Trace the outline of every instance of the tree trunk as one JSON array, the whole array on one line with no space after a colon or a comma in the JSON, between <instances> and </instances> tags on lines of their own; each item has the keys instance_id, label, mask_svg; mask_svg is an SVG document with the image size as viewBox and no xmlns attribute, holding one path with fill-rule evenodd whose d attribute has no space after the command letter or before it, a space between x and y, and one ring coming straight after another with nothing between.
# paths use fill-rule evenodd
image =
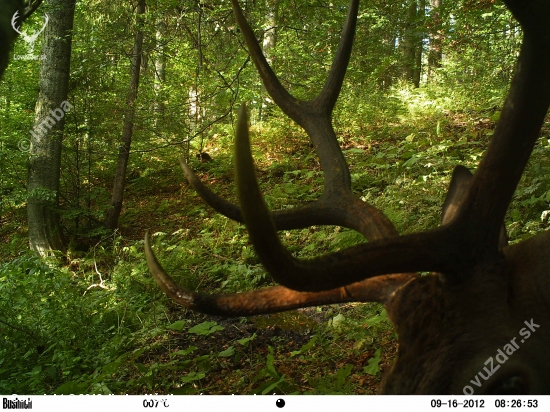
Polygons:
<instances>
[{"instance_id":1,"label":"tree trunk","mask_svg":"<svg viewBox=\"0 0 550 412\"><path fill-rule=\"evenodd\" d=\"M420 85L421 75L423 49L425 20L425 0L418 0L418 6L416 19L417 21L415 52L415 62L413 72L413 83L417 89Z\"/></svg>"},{"instance_id":2,"label":"tree trunk","mask_svg":"<svg viewBox=\"0 0 550 412\"><path fill-rule=\"evenodd\" d=\"M125 114L116 170L114 180L111 201L111 208L107 211L104 226L112 230L116 229L118 225L118 220L122 209L126 170L128 163L132 137L135 114L135 104L137 97L139 84L141 61L143 46L143 18L142 16L145 12L145 0L138 0L136 23L137 29L134 42L133 54L131 58L130 79L129 91L127 98L127 106Z\"/></svg>"},{"instance_id":3,"label":"tree trunk","mask_svg":"<svg viewBox=\"0 0 550 412\"><path fill-rule=\"evenodd\" d=\"M154 63L155 67L154 85L155 95L155 115L154 126L157 130L163 127L165 111L165 106L164 99L165 95L164 90L164 84L166 79L165 68L166 63L165 46L165 42L166 24L164 20L164 16L160 16L157 21L156 42L156 55Z\"/></svg>"},{"instance_id":4,"label":"tree trunk","mask_svg":"<svg viewBox=\"0 0 550 412\"><path fill-rule=\"evenodd\" d=\"M403 37L403 77L407 80L412 82L414 74L416 37L415 35L416 29L417 7L416 0L409 0L407 15Z\"/></svg>"},{"instance_id":5,"label":"tree trunk","mask_svg":"<svg viewBox=\"0 0 550 412\"><path fill-rule=\"evenodd\" d=\"M439 10L442 4L442 0L430 0L431 9L430 14L430 45L428 59L429 73L427 74L431 75L432 69L441 67L442 51L441 14Z\"/></svg>"},{"instance_id":6,"label":"tree trunk","mask_svg":"<svg viewBox=\"0 0 550 412\"><path fill-rule=\"evenodd\" d=\"M266 0L266 10L264 26L264 33L262 47L264 55L268 63L272 66L273 60L273 54L272 52L276 45L277 35L276 27L278 15L278 0ZM273 104L273 102L270 98L262 82L261 87L261 95L259 111L259 119L260 121L266 118L270 112L270 108Z\"/></svg>"},{"instance_id":7,"label":"tree trunk","mask_svg":"<svg viewBox=\"0 0 550 412\"><path fill-rule=\"evenodd\" d=\"M30 247L41 255L47 255L53 250L65 250L64 239L60 228L58 211L62 141L66 114L72 107L67 99L70 71L71 45L75 4L75 0L50 0L49 21L44 30L43 51L40 65L39 84L39 94L35 109L34 129L30 131L30 152L28 182L28 198L27 209Z\"/></svg>"},{"instance_id":8,"label":"tree trunk","mask_svg":"<svg viewBox=\"0 0 550 412\"><path fill-rule=\"evenodd\" d=\"M392 85L397 74L396 69L393 64L393 57L398 51L397 40L398 42L398 36L395 31L392 31L385 33L381 40L383 53L387 56L380 64L383 65L378 81L378 87L383 90L388 90Z\"/></svg>"}]
</instances>

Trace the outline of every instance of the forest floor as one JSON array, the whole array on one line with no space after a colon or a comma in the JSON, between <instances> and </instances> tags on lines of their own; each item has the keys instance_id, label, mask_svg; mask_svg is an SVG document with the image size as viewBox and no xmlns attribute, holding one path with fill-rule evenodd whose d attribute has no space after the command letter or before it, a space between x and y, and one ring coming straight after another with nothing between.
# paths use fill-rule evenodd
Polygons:
<instances>
[{"instance_id":1,"label":"forest floor","mask_svg":"<svg viewBox=\"0 0 550 412\"><path fill-rule=\"evenodd\" d=\"M144 353L138 361L145 365L160 362L168 363L178 351L193 349L194 364L200 364L207 372L193 384L193 388L164 388L170 392L181 393L223 394L284 393L342 393L375 394L380 380L378 373L371 375L364 372L363 368L375 354L374 350L359 350L357 342L344 336L335 336L326 330L327 320L323 312L319 312L314 308L305 308L283 314L265 315L249 318L224 318L185 313L178 315L194 323L211 322L224 329L209 336L171 331L168 342L150 352ZM387 369L395 356L398 346L390 327L383 335L380 343L384 348L384 355L378 366L380 371ZM339 313L344 314L355 310L351 307L340 307ZM300 352L313 338L315 343L301 353ZM144 385L142 393L149 393L150 389ZM164 376L164 384L171 380L168 376ZM320 334L324 335L323 339L315 340ZM246 346L237 343L247 341Z\"/></svg>"}]
</instances>

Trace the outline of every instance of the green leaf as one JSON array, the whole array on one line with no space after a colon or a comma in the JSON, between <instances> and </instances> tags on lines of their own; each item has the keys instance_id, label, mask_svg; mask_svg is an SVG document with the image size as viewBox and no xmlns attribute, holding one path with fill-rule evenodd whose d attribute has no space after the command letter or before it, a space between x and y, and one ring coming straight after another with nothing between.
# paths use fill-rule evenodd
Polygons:
<instances>
[{"instance_id":1,"label":"green leaf","mask_svg":"<svg viewBox=\"0 0 550 412\"><path fill-rule=\"evenodd\" d=\"M187 383L189 383L194 381L199 380L205 377L205 373L201 372L197 373L198 372L190 372L187 376L182 378L182 382Z\"/></svg>"},{"instance_id":2,"label":"green leaf","mask_svg":"<svg viewBox=\"0 0 550 412\"><path fill-rule=\"evenodd\" d=\"M375 353L374 357L368 360L368 366L365 366L363 369L365 373L375 376L380 372L379 365L381 358L381 349L378 349Z\"/></svg>"},{"instance_id":3,"label":"green leaf","mask_svg":"<svg viewBox=\"0 0 550 412\"><path fill-rule=\"evenodd\" d=\"M124 359L124 355L123 355L116 360L107 364L102 367L102 372L109 375L116 373L121 363Z\"/></svg>"},{"instance_id":4,"label":"green leaf","mask_svg":"<svg viewBox=\"0 0 550 412\"><path fill-rule=\"evenodd\" d=\"M235 350L233 346L229 346L226 350L220 352L218 355L222 357L228 357L232 356L235 352Z\"/></svg>"},{"instance_id":5,"label":"green leaf","mask_svg":"<svg viewBox=\"0 0 550 412\"><path fill-rule=\"evenodd\" d=\"M415 155L412 155L409 159L402 164L403 167L409 167L415 164L419 159L420 158Z\"/></svg>"},{"instance_id":6,"label":"green leaf","mask_svg":"<svg viewBox=\"0 0 550 412\"><path fill-rule=\"evenodd\" d=\"M345 385L347 377L350 375L353 368L353 364L346 364L346 365L338 370L336 374L336 378L337 388L341 388Z\"/></svg>"},{"instance_id":7,"label":"green leaf","mask_svg":"<svg viewBox=\"0 0 550 412\"><path fill-rule=\"evenodd\" d=\"M383 321L388 319L387 313L384 309L380 314L368 319L364 322L366 325L371 326L375 325Z\"/></svg>"},{"instance_id":8,"label":"green leaf","mask_svg":"<svg viewBox=\"0 0 550 412\"><path fill-rule=\"evenodd\" d=\"M184 320L179 320L175 322L167 327L167 329L173 330L181 332L183 329L186 323L186 321Z\"/></svg>"},{"instance_id":9,"label":"green leaf","mask_svg":"<svg viewBox=\"0 0 550 412\"><path fill-rule=\"evenodd\" d=\"M266 369L269 374L273 377L275 378L279 378L280 374L276 371L274 364L275 357L274 356L274 349L272 346L268 346L268 350L269 352L267 356L266 363Z\"/></svg>"},{"instance_id":10,"label":"green leaf","mask_svg":"<svg viewBox=\"0 0 550 412\"><path fill-rule=\"evenodd\" d=\"M281 383L284 381L284 377L286 376L282 375L276 382L274 382L262 391L262 395L265 395L269 393Z\"/></svg>"},{"instance_id":11,"label":"green leaf","mask_svg":"<svg viewBox=\"0 0 550 412\"><path fill-rule=\"evenodd\" d=\"M332 326L337 329L342 327L345 320L346 319L344 315L340 314L339 314L332 318Z\"/></svg>"},{"instance_id":12,"label":"green leaf","mask_svg":"<svg viewBox=\"0 0 550 412\"><path fill-rule=\"evenodd\" d=\"M197 348L196 346L192 346L188 348L183 350L178 350L178 351L171 354L170 355L171 357L176 356L185 356L195 351Z\"/></svg>"},{"instance_id":13,"label":"green leaf","mask_svg":"<svg viewBox=\"0 0 550 412\"><path fill-rule=\"evenodd\" d=\"M56 389L55 392L56 395L66 395L83 394L87 392L87 383L83 382L77 382L71 381L63 384Z\"/></svg>"},{"instance_id":14,"label":"green leaf","mask_svg":"<svg viewBox=\"0 0 550 412\"><path fill-rule=\"evenodd\" d=\"M290 356L293 357L304 353L310 350L314 345L317 339L317 335L314 335L309 341L309 342L304 345L297 351L292 351Z\"/></svg>"},{"instance_id":15,"label":"green leaf","mask_svg":"<svg viewBox=\"0 0 550 412\"><path fill-rule=\"evenodd\" d=\"M147 368L143 365L139 363L135 363L135 365L139 372L144 373L148 372L148 368Z\"/></svg>"},{"instance_id":16,"label":"green leaf","mask_svg":"<svg viewBox=\"0 0 550 412\"><path fill-rule=\"evenodd\" d=\"M224 330L224 327L217 325L217 323L212 321L206 321L204 322L199 324L189 329L188 332L194 334L199 335L203 335L207 336L216 332L220 330Z\"/></svg>"},{"instance_id":17,"label":"green leaf","mask_svg":"<svg viewBox=\"0 0 550 412\"><path fill-rule=\"evenodd\" d=\"M240 344L246 347L248 346L249 342L256 338L256 333L254 333L251 337L245 338L236 341Z\"/></svg>"}]
</instances>

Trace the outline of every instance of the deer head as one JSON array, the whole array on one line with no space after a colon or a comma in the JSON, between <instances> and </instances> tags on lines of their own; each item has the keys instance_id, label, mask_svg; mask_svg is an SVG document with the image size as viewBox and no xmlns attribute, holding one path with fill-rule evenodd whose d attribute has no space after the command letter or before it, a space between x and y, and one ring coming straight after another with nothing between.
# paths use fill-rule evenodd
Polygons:
<instances>
[{"instance_id":1,"label":"deer head","mask_svg":"<svg viewBox=\"0 0 550 412\"><path fill-rule=\"evenodd\" d=\"M214 315L245 316L339 302L374 301L384 304L399 336L399 357L383 378L380 393L394 394L550 394L550 260L547 256L550 245L550 231L509 247L502 227L506 211L539 134L550 103L550 3L546 0L504 0L522 26L524 38L515 75L492 140L474 175L460 165L455 169L444 205L441 226L431 231L399 236L392 224L381 212L352 194L350 174L331 123L331 114L339 93L351 52L359 0L352 0L332 69L321 93L311 101L298 101L285 90L268 64L236 0L232 0L235 15L255 64L270 95L283 111L307 132L318 154L324 173L324 192L317 201L292 210L269 212L257 185L250 148L246 110L243 105L239 113L235 145L235 168L240 207L225 201L204 186L181 159L181 165L190 184L209 205L225 216L245 224L256 251L264 266L280 286L240 294L210 295L188 291L178 286L165 272L153 254L148 235L145 240L146 261L157 283L167 295L187 308ZM304 228L313 225L338 225L360 232L369 242L309 260L295 259L281 244L276 231ZM425 277L415 272L433 272Z\"/></svg>"}]
</instances>

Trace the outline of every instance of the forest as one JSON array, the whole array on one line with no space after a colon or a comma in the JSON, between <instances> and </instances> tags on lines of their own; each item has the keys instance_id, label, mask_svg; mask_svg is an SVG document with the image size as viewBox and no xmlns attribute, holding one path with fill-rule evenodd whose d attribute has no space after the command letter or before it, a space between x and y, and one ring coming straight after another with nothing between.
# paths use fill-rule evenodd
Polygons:
<instances>
[{"instance_id":1,"label":"forest","mask_svg":"<svg viewBox=\"0 0 550 412\"><path fill-rule=\"evenodd\" d=\"M254 65L228 0L136 0L119 2L62 0L44 0L24 22L12 20L13 29L18 31L0 87L0 393L37 394L375 394L382 375L397 357L397 336L382 305L375 303L345 303L312 307L259 316L227 318L202 314L177 305L162 292L148 270L143 240L147 231L159 262L179 284L191 290L218 294L250 291L275 284L257 256L244 225L224 217L206 204L187 181L180 167L180 156L207 187L226 200L237 204L233 150L239 106L247 103L251 148L260 189L270 210L287 210L316 200L323 192L324 172L309 136L272 101ZM454 166L461 164L474 172L491 138L509 88L524 33L504 4L496 0L361 0L351 58L332 117L333 127L349 168L353 194L383 212L402 235L439 227L445 195ZM282 85L297 99L311 100L322 90L336 53L349 6L348 0L238 0L266 58ZM505 224L511 245L548 229L550 214L550 138L539 139L506 215ZM318 225L303 229L278 231L282 242L294 257L309 258L365 242L361 233L340 226ZM549 136L550 122L547 118L540 136Z\"/></svg>"}]
</instances>

